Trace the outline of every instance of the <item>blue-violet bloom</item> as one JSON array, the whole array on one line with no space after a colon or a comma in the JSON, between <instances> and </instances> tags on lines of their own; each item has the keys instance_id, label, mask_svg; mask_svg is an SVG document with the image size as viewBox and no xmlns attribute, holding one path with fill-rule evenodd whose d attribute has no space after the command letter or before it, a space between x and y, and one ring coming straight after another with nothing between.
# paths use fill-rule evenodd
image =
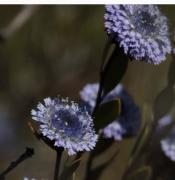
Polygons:
<instances>
[{"instance_id":1,"label":"blue-violet bloom","mask_svg":"<svg viewBox=\"0 0 175 180\"><path fill-rule=\"evenodd\" d=\"M141 121L140 120L140 110L133 100L129 95L124 88L122 84L119 84L106 96L105 97L102 103L103 103L119 98L121 99L121 113L119 117L118 117L106 127L103 130L103 134L105 138L113 138L116 140L120 140L124 137L129 136L135 136L139 131ZM100 84L97 83L93 84L87 84L80 92L80 96L84 104L90 112L92 112L95 105L95 103L99 86L99 85Z\"/></svg>"},{"instance_id":2,"label":"blue-violet bloom","mask_svg":"<svg viewBox=\"0 0 175 180\"><path fill-rule=\"evenodd\" d=\"M161 143L161 148L166 156L170 159L170 160L175 161L175 128L173 128L169 135L167 135L169 136L161 140L160 145Z\"/></svg>"},{"instance_id":3,"label":"blue-violet bloom","mask_svg":"<svg viewBox=\"0 0 175 180\"><path fill-rule=\"evenodd\" d=\"M93 119L85 109L80 107L74 102L73 101L69 102L68 98L66 99L57 98L53 99L49 98L45 98L47 99L44 99L44 103L39 103L37 107L37 110L33 110L31 111L32 117L32 119L38 121L39 123L39 131L45 136L51 140L52 140L56 143L54 145L58 147L62 147L67 150L69 155L73 155L80 151L88 151L92 150L95 146L97 141L98 136L96 135L94 130L93 127Z\"/></svg>"},{"instance_id":4,"label":"blue-violet bloom","mask_svg":"<svg viewBox=\"0 0 175 180\"><path fill-rule=\"evenodd\" d=\"M164 16L162 14L156 5L105 5L105 13L104 17L105 21L105 28L109 36L113 38L115 42L119 44L119 46L123 48L125 54L127 54L136 60L145 62L153 64L158 64L166 59L166 54L171 52L171 47L169 39L169 35L167 22L167 18Z\"/></svg>"}]
</instances>

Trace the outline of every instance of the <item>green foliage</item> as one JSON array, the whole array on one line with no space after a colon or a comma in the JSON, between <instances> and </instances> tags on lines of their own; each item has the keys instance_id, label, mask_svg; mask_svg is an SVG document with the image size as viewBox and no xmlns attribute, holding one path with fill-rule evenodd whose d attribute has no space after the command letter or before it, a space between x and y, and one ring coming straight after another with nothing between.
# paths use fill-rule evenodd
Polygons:
<instances>
[{"instance_id":1,"label":"green foliage","mask_svg":"<svg viewBox=\"0 0 175 180\"><path fill-rule=\"evenodd\" d=\"M160 119L162 117L167 114L173 105L174 103L175 94L174 93L173 86L169 86L171 85L168 86L160 92L160 93L157 97L155 101L154 108L154 115L156 120Z\"/></svg>"},{"instance_id":2,"label":"green foliage","mask_svg":"<svg viewBox=\"0 0 175 180\"><path fill-rule=\"evenodd\" d=\"M64 166L63 170L60 175L59 180L66 180L75 179L75 172L79 166L81 161L81 158L78 159L73 162L69 163L68 163Z\"/></svg>"},{"instance_id":3,"label":"green foliage","mask_svg":"<svg viewBox=\"0 0 175 180\"><path fill-rule=\"evenodd\" d=\"M107 125L111 122L117 118L117 116L119 116L121 109L121 103L119 99L115 100L114 100L100 105L100 106L96 112L94 121L95 125L95 129L98 130L105 127Z\"/></svg>"},{"instance_id":4,"label":"green foliage","mask_svg":"<svg viewBox=\"0 0 175 180\"><path fill-rule=\"evenodd\" d=\"M136 140L136 141L131 152L129 164L132 163L132 162L136 157L140 151L145 142L147 136L149 131L148 123L145 122L145 123L137 139Z\"/></svg>"},{"instance_id":5,"label":"green foliage","mask_svg":"<svg viewBox=\"0 0 175 180\"><path fill-rule=\"evenodd\" d=\"M157 120L164 116L165 115L170 111L173 106L175 99L175 95L173 87L175 80L175 72L174 70L175 66L174 55L172 55L172 59L173 58L169 66L168 75L168 83L166 87L160 93L157 97L154 104L154 112L155 120Z\"/></svg>"},{"instance_id":6,"label":"green foliage","mask_svg":"<svg viewBox=\"0 0 175 180\"><path fill-rule=\"evenodd\" d=\"M128 57L124 54L120 48L116 47L115 48L107 63L105 68L104 73L103 91L104 95L108 94L112 89L116 87L116 85L120 82L124 75L127 69L128 63Z\"/></svg>"},{"instance_id":7,"label":"green foliage","mask_svg":"<svg viewBox=\"0 0 175 180\"><path fill-rule=\"evenodd\" d=\"M115 141L112 139L108 139L100 138L99 136L99 139L96 145L96 148L91 152L90 156L94 157L97 156L101 155L103 153L109 149Z\"/></svg>"},{"instance_id":8,"label":"green foliage","mask_svg":"<svg viewBox=\"0 0 175 180\"><path fill-rule=\"evenodd\" d=\"M88 175L88 180L91 179L98 180L99 179L101 175L104 171L111 163L114 159L114 158L118 156L119 152L118 150L109 158L111 159L108 159L105 163L101 164L97 167L91 170Z\"/></svg>"},{"instance_id":9,"label":"green foliage","mask_svg":"<svg viewBox=\"0 0 175 180\"><path fill-rule=\"evenodd\" d=\"M142 167L137 170L131 175L126 179L128 180L149 180L151 177L152 171L151 167L147 166L143 166L145 167Z\"/></svg>"}]
</instances>

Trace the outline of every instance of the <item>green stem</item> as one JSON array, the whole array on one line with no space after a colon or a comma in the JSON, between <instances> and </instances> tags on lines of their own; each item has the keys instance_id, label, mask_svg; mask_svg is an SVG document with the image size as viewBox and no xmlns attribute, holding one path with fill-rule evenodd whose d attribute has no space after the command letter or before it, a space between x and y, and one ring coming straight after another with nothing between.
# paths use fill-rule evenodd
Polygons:
<instances>
[{"instance_id":1,"label":"green stem","mask_svg":"<svg viewBox=\"0 0 175 180\"><path fill-rule=\"evenodd\" d=\"M57 150L56 151L56 160L55 167L54 176L54 180L58 180L59 171L61 159L61 157L63 150L61 149Z\"/></svg>"},{"instance_id":2,"label":"green stem","mask_svg":"<svg viewBox=\"0 0 175 180\"><path fill-rule=\"evenodd\" d=\"M19 157L16 161L11 162L11 163L7 169L0 174L0 180L4 180L6 175L14 169L21 163L25 160L33 156L34 152L35 151L31 148L26 148L26 151L21 155Z\"/></svg>"}]
</instances>

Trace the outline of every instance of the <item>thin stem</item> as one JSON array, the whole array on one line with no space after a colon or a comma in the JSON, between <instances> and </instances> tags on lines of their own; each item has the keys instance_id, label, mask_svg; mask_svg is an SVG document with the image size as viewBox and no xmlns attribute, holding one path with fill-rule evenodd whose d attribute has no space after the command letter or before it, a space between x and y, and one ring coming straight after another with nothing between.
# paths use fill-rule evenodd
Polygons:
<instances>
[{"instance_id":1,"label":"thin stem","mask_svg":"<svg viewBox=\"0 0 175 180\"><path fill-rule=\"evenodd\" d=\"M90 179L89 178L89 174L91 169L93 159L93 155L92 157L90 153L89 159L88 157L86 172L85 179L86 180Z\"/></svg>"},{"instance_id":2,"label":"thin stem","mask_svg":"<svg viewBox=\"0 0 175 180\"><path fill-rule=\"evenodd\" d=\"M92 113L92 116L95 116L96 112L99 107L100 103L102 102L104 97L102 93L103 93L103 89L105 77L106 72L108 69L111 62L110 60L112 55L108 57L108 59L106 60L108 51L109 49L110 43L112 43L111 39L108 39L107 43L106 43L102 57L102 62L100 68L100 76L99 87L98 91L95 105L94 109ZM88 180L89 178L90 169L92 164L93 159L93 155L92 157L91 153L87 161L86 174L85 179ZM115 52L115 48L114 51L113 50L112 54ZM107 61L105 65L105 60Z\"/></svg>"},{"instance_id":3,"label":"thin stem","mask_svg":"<svg viewBox=\"0 0 175 180\"><path fill-rule=\"evenodd\" d=\"M56 151L56 160L54 174L54 180L58 180L59 171L61 159L61 154L62 156L63 149L60 149Z\"/></svg>"},{"instance_id":4,"label":"thin stem","mask_svg":"<svg viewBox=\"0 0 175 180\"><path fill-rule=\"evenodd\" d=\"M11 163L7 169L3 171L0 175L0 180L6 179L5 178L5 176L11 171L15 168L22 162L27 159L33 156L34 152L35 151L31 148L26 148L26 151L21 155L19 157L16 161L11 162Z\"/></svg>"},{"instance_id":5,"label":"thin stem","mask_svg":"<svg viewBox=\"0 0 175 180\"><path fill-rule=\"evenodd\" d=\"M36 130L34 128L30 122L29 121L28 125L33 134L37 137L36 138L40 140L41 139L50 147L54 150L56 151L56 160L55 165L54 176L54 180L58 180L59 172L60 165L62 153L64 149L60 147L61 148L58 148L54 146L52 141L47 138L46 138L40 134L38 134Z\"/></svg>"},{"instance_id":6,"label":"thin stem","mask_svg":"<svg viewBox=\"0 0 175 180\"><path fill-rule=\"evenodd\" d=\"M117 49L114 49L113 53L112 51L112 54L107 61L107 63L106 63L104 68L103 68L106 56L105 58L105 55L107 52L103 53L102 63L100 69L100 78L99 87L97 95L96 102L94 109L92 113L92 117L93 115L94 117L97 110L98 109L100 104L103 100L104 97L102 93L103 93L103 89L106 71L107 71L109 66L110 66L111 60L110 62L111 57L115 51ZM90 157L88 158L86 172L86 180L88 180L91 166L92 165L93 157L90 153ZM109 42L110 44L111 42L111 38L107 43L108 45L105 46L109 46ZM105 47L105 51L107 51L107 47Z\"/></svg>"}]
</instances>

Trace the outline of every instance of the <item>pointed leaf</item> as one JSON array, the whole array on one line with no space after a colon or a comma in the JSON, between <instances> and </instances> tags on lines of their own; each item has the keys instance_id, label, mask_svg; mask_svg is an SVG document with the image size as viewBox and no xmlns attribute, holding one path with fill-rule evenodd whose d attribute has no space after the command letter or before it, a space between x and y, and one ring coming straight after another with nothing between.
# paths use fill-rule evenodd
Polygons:
<instances>
[{"instance_id":1,"label":"pointed leaf","mask_svg":"<svg viewBox=\"0 0 175 180\"><path fill-rule=\"evenodd\" d=\"M79 166L81 161L79 160L77 161L76 161L72 163L69 165L65 165L65 166L62 173L61 174L59 178L59 180L67 180L73 177L74 172L76 171Z\"/></svg>"},{"instance_id":2,"label":"pointed leaf","mask_svg":"<svg viewBox=\"0 0 175 180\"><path fill-rule=\"evenodd\" d=\"M162 91L158 96L155 101L154 108L154 115L156 120L160 119L162 117L169 112L174 103L175 98L174 89L173 91L173 86L168 86L163 90Z\"/></svg>"},{"instance_id":3,"label":"pointed leaf","mask_svg":"<svg viewBox=\"0 0 175 180\"><path fill-rule=\"evenodd\" d=\"M149 131L147 130L149 130L149 126L147 122L146 121L137 139L136 140L136 141L131 152L130 161L129 163L133 163L132 162L135 158L139 152L143 145L147 136Z\"/></svg>"},{"instance_id":4,"label":"pointed leaf","mask_svg":"<svg viewBox=\"0 0 175 180\"><path fill-rule=\"evenodd\" d=\"M106 103L101 104L99 108L97 109L94 120L95 124L95 129L98 130L105 127L107 125L118 117L120 113L121 109L121 103L119 99L111 101L110 101Z\"/></svg>"},{"instance_id":5,"label":"pointed leaf","mask_svg":"<svg viewBox=\"0 0 175 180\"><path fill-rule=\"evenodd\" d=\"M114 141L113 139L109 139L99 138L99 139L94 150L91 152L90 156L94 157L97 156L101 155L103 153L111 147Z\"/></svg>"},{"instance_id":6,"label":"pointed leaf","mask_svg":"<svg viewBox=\"0 0 175 180\"><path fill-rule=\"evenodd\" d=\"M108 61L105 68L103 76L104 76L103 88L104 94L102 95L104 95L108 94L111 90L115 88L118 83L120 82L124 75L127 69L128 63L129 58L125 55L121 48L118 48L116 47L113 52Z\"/></svg>"},{"instance_id":7,"label":"pointed leaf","mask_svg":"<svg viewBox=\"0 0 175 180\"><path fill-rule=\"evenodd\" d=\"M112 42L113 42L113 39L110 37L109 36L106 42L103 50L102 59L100 70L101 71L103 71L104 67L106 63L106 61L109 57L110 56L111 56L112 51L113 53L113 49L112 49L114 45Z\"/></svg>"},{"instance_id":8,"label":"pointed leaf","mask_svg":"<svg viewBox=\"0 0 175 180\"><path fill-rule=\"evenodd\" d=\"M100 165L96 168L89 172L88 176L88 180L90 179L97 180L98 180L103 171L105 170L114 159L118 154L120 152L117 150L108 161Z\"/></svg>"}]
</instances>

